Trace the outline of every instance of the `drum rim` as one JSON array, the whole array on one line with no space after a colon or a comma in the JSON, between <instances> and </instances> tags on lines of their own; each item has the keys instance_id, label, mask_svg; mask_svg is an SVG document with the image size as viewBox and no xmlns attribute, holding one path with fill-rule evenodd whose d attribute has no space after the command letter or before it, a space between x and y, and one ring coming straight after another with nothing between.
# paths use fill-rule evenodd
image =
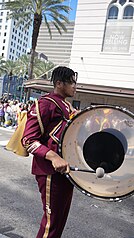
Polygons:
<instances>
[{"instance_id":1,"label":"drum rim","mask_svg":"<svg viewBox=\"0 0 134 238\"><path fill-rule=\"evenodd\" d=\"M69 127L75 119L79 117L79 115L81 115L85 112L93 110L97 108L97 109L106 108L116 109L122 112L127 114L128 115L132 118L134 119L134 113L129 110L125 108L120 106L108 105L100 104L102 105L91 105L91 106L84 109L76 115L71 119L67 121L67 124L66 124L64 129L61 135L59 143L59 153L62 158L62 143L66 132ZM94 198L101 200L109 201L113 201L115 202L131 196L134 194L134 190L131 191L126 194L115 197L109 196L100 196L96 194L91 193L85 189L81 188L75 181L69 173L66 176L69 180L79 191L88 196Z\"/></svg>"},{"instance_id":2,"label":"drum rim","mask_svg":"<svg viewBox=\"0 0 134 238\"><path fill-rule=\"evenodd\" d=\"M131 196L133 196L134 192L134 190L133 190L130 192L126 194L115 197L113 196L114 197L110 196L101 196L91 193L85 189L83 189L77 184L69 173L65 176L69 179L69 180L74 186L75 187L83 194L85 194L87 196L101 200L109 201L113 201L115 202L121 200L125 198L127 198Z\"/></svg>"}]
</instances>

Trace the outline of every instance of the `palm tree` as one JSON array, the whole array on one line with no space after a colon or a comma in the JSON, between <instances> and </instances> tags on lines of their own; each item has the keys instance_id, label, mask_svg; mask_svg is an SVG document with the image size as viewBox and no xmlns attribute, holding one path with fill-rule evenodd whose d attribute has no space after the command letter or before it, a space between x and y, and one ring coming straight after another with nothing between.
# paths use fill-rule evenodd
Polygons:
<instances>
[{"instance_id":1,"label":"palm tree","mask_svg":"<svg viewBox=\"0 0 134 238\"><path fill-rule=\"evenodd\" d=\"M16 62L11 61L13 60L8 60L6 61L5 61L2 63L0 68L2 73L6 75L7 75L8 79L8 85L7 94L7 98L9 98L10 88L11 83L12 79L13 76L16 75L16 71L15 73L16 69Z\"/></svg>"},{"instance_id":2,"label":"palm tree","mask_svg":"<svg viewBox=\"0 0 134 238\"><path fill-rule=\"evenodd\" d=\"M2 75L3 71L2 72L2 67L5 62L5 61L1 55L0 58L0 77Z\"/></svg>"},{"instance_id":3,"label":"palm tree","mask_svg":"<svg viewBox=\"0 0 134 238\"><path fill-rule=\"evenodd\" d=\"M54 64L53 63L49 61L45 61L37 58L38 57L35 57L34 62L33 74L33 78L37 78L41 75L44 75L47 71L51 70L54 66ZM28 74L28 70L30 58L30 55L23 55L16 61L16 65L15 72L18 77L20 77L27 78Z\"/></svg>"},{"instance_id":4,"label":"palm tree","mask_svg":"<svg viewBox=\"0 0 134 238\"><path fill-rule=\"evenodd\" d=\"M35 64L33 72L33 78L46 78L47 76L47 72L54 68L54 64L53 63L49 61L45 61L37 58L35 58Z\"/></svg>"},{"instance_id":5,"label":"palm tree","mask_svg":"<svg viewBox=\"0 0 134 238\"><path fill-rule=\"evenodd\" d=\"M35 52L38 37L40 28L42 21L44 21L47 27L50 34L50 37L52 37L51 32L50 22L53 23L53 24L60 34L61 34L62 30L66 31L65 23L69 23L68 16L70 9L67 5L62 4L67 1L62 0L16 0L10 1L12 0L8 0L4 2L1 3L4 4L4 9L9 10L11 11L9 15L7 16L10 18L16 19L17 21L17 26L18 26L22 23L24 23L24 27L26 27L32 24L33 23L32 39L31 50L31 55L29 69L28 76L29 74L29 79L32 79L33 75L33 71Z\"/></svg>"},{"instance_id":6,"label":"palm tree","mask_svg":"<svg viewBox=\"0 0 134 238\"><path fill-rule=\"evenodd\" d=\"M30 55L22 55L16 62L15 72L17 77L20 78L22 78L21 92L20 99L22 99L22 96L24 92L24 81L28 79L28 69L30 57ZM52 62L46 61L40 59L39 60L36 56L34 62L33 74L33 78L39 78L40 75L46 75L44 74L48 72L48 71L54 67L54 64Z\"/></svg>"}]
</instances>

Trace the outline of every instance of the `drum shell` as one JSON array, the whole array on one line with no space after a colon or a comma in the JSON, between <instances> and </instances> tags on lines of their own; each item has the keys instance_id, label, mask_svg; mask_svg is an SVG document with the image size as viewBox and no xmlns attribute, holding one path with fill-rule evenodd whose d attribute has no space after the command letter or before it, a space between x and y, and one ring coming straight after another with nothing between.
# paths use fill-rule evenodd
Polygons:
<instances>
[{"instance_id":1,"label":"drum shell","mask_svg":"<svg viewBox=\"0 0 134 238\"><path fill-rule=\"evenodd\" d=\"M71 171L68 177L73 184L84 193L102 199L116 199L125 197L133 193L134 189L134 131L134 114L124 108L102 105L97 105L99 106L89 107L84 110L70 121L68 123L62 135L60 145L60 152L62 157L72 166L77 167L83 169L92 169L86 162L83 153L83 147L85 142L87 138L97 132L105 130L109 128L115 129L121 132L125 137L127 141L127 149L125 149L125 153L124 160L122 164L117 170L110 173L105 174L101 179L97 178L95 173L87 173Z\"/></svg>"}]
</instances>

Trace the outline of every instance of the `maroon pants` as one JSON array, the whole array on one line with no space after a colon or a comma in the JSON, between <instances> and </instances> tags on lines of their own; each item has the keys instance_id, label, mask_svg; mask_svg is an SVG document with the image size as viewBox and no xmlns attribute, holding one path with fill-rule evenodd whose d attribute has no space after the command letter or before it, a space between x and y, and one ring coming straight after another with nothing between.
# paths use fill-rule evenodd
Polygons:
<instances>
[{"instance_id":1,"label":"maroon pants","mask_svg":"<svg viewBox=\"0 0 134 238\"><path fill-rule=\"evenodd\" d=\"M39 230L36 238L60 238L64 228L68 215L71 203L73 191L73 186L70 182L64 175L59 174L61 173L57 173L50 176L45 175L41 176L36 176L36 179L38 183L39 191L40 191L43 205L44 215L43 215Z\"/></svg>"}]
</instances>

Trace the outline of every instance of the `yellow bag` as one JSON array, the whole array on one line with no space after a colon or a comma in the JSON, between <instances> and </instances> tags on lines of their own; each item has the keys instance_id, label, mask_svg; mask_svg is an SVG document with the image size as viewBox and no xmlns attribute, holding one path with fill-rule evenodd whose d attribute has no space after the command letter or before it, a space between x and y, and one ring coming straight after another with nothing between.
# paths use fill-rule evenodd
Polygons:
<instances>
[{"instance_id":1,"label":"yellow bag","mask_svg":"<svg viewBox=\"0 0 134 238\"><path fill-rule=\"evenodd\" d=\"M14 133L6 146L6 149L15 153L18 155L26 157L27 156L29 156L29 154L26 149L22 146L21 140L23 136L24 131L26 122L27 120L27 112L21 114L21 119L15 132ZM38 103L38 102L37 98L35 101L36 107L37 116L39 124L41 129L41 132L43 135L44 131L44 130L40 115Z\"/></svg>"},{"instance_id":2,"label":"yellow bag","mask_svg":"<svg viewBox=\"0 0 134 238\"><path fill-rule=\"evenodd\" d=\"M22 147L21 141L25 127L25 126L27 119L27 113L25 113L23 117L23 118L18 126L18 127L14 133L6 146L6 149L11 151L19 155L24 156L29 156L29 154L23 146Z\"/></svg>"}]
</instances>

